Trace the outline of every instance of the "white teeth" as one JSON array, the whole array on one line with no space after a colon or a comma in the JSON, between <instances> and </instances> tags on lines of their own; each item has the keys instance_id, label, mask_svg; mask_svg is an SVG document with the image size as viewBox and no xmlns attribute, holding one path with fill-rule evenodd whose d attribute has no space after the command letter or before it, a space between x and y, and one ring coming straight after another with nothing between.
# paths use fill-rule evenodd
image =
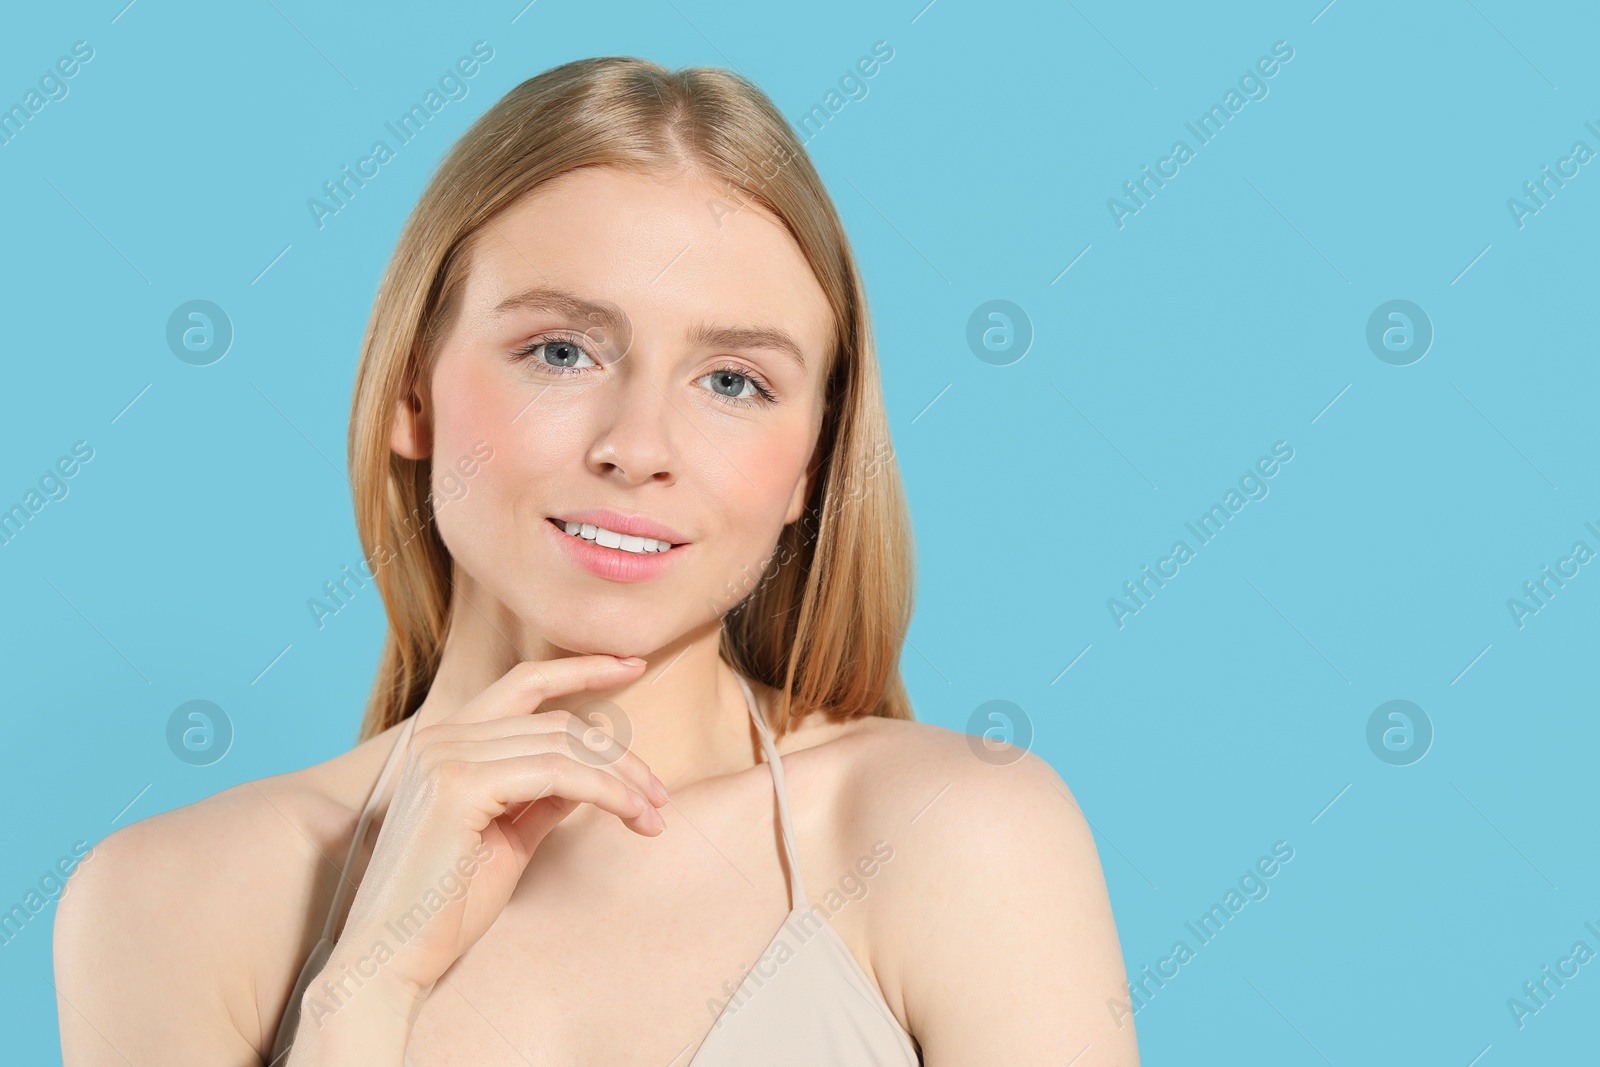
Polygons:
<instances>
[{"instance_id":1,"label":"white teeth","mask_svg":"<svg viewBox=\"0 0 1600 1067\"><path fill-rule=\"evenodd\" d=\"M582 537L606 547L615 548L637 554L647 554L667 551L673 546L669 543L650 538L627 535L592 525L567 522L562 525L569 535Z\"/></svg>"}]
</instances>

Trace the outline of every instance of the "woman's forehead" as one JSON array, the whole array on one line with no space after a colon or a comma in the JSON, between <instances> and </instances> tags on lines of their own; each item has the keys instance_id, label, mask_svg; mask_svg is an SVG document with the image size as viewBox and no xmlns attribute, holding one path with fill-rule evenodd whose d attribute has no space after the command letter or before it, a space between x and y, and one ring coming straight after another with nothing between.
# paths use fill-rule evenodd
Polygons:
<instances>
[{"instance_id":1,"label":"woman's forehead","mask_svg":"<svg viewBox=\"0 0 1600 1067\"><path fill-rule=\"evenodd\" d=\"M691 175L662 179L603 168L585 168L542 184L484 226L473 250L466 303L482 315L529 291L543 289L567 293L581 300L612 305L631 319L774 329L791 336L810 362L820 362L832 345L832 309L801 250L785 227L754 207L727 214L714 198L724 196L715 184Z\"/></svg>"}]
</instances>

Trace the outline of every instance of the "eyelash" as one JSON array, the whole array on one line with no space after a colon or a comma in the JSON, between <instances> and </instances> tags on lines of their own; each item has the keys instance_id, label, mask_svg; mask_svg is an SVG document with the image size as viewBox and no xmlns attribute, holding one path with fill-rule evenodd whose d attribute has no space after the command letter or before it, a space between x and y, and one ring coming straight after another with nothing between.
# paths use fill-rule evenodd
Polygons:
<instances>
[{"instance_id":1,"label":"eyelash","mask_svg":"<svg viewBox=\"0 0 1600 1067\"><path fill-rule=\"evenodd\" d=\"M514 362L538 364L542 371L557 374L568 374L590 369L574 367L557 367L533 357L533 353L544 345L562 342L571 344L593 359L593 355L587 352L579 338L572 335L553 333L538 336L514 351ZM758 375L734 365L726 365L717 368L702 377L712 374L731 373L749 382L756 389L756 395L748 397L732 397L713 391L713 395L718 399L731 405L742 406L755 404L768 405L775 403L776 398L767 385Z\"/></svg>"}]
</instances>

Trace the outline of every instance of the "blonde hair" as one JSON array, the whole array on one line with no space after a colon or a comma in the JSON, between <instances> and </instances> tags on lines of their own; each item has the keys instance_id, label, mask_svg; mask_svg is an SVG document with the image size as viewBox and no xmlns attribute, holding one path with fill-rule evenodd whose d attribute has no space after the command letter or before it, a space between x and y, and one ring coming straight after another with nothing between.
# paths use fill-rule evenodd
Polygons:
<instances>
[{"instance_id":1,"label":"blonde hair","mask_svg":"<svg viewBox=\"0 0 1600 1067\"><path fill-rule=\"evenodd\" d=\"M449 625L452 562L432 520L431 461L405 459L389 447L396 403L411 391L425 397L434 355L458 314L475 238L486 223L540 183L581 167L608 166L653 176L693 169L712 178L733 201L756 203L787 226L820 283L832 312L836 346L828 363L815 475L803 517L784 527L772 557L738 607L724 616L720 652L733 668L779 692L772 728L780 738L797 717L824 709L830 716L914 719L899 671L899 655L912 610L913 552L908 514L889 436L865 295L845 233L827 192L787 121L758 87L735 73L709 66L672 71L639 57L597 57L559 65L516 86L481 116L449 151L408 219L374 300L356 375L348 448L358 533L386 609L390 625L358 738L364 741L406 718L421 704L434 680Z\"/></svg>"}]
</instances>

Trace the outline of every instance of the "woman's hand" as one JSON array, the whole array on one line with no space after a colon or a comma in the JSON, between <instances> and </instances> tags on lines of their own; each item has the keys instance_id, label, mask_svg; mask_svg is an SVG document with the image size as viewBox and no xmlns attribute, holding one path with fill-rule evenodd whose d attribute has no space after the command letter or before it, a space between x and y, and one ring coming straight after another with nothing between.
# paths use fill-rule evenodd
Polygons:
<instances>
[{"instance_id":1,"label":"woman's hand","mask_svg":"<svg viewBox=\"0 0 1600 1067\"><path fill-rule=\"evenodd\" d=\"M613 742L600 756L585 741L594 728L568 710L529 713L546 699L585 690L616 687L638 676L645 662L592 655L520 663L448 718L415 730L377 841L332 958L348 966L362 958L373 960L359 970L365 982L377 979L390 999L419 1006L436 980L490 927L505 906L541 839L582 802L610 811L638 833L653 837L665 827L655 807L667 802L666 789L638 756ZM379 963L374 948L381 942L390 954Z\"/></svg>"}]
</instances>

